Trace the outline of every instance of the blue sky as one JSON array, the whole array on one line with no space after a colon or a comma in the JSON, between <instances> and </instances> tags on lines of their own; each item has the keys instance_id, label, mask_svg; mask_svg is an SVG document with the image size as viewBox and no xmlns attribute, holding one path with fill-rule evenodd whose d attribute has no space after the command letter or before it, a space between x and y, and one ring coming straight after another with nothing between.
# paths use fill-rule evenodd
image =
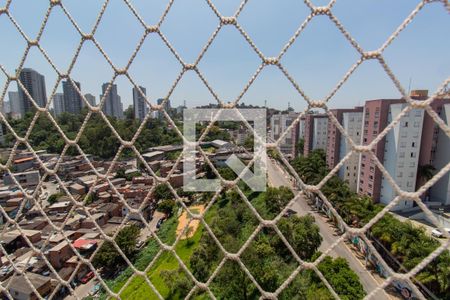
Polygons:
<instances>
[{"instance_id":1,"label":"blue sky","mask_svg":"<svg viewBox=\"0 0 450 300\"><path fill-rule=\"evenodd\" d=\"M426 6L384 53L384 57L403 86L407 88L411 77L413 88L435 90L450 74L449 35L450 17L441 3L433 3ZM327 17L320 16L313 19L285 55L281 62L307 95L314 99L320 99L327 95L359 57L357 53ZM228 26L223 28L199 64L199 69L223 101L234 101L260 64L260 59L234 27ZM377 50L420 1L406 0L338 0L332 11L364 50ZM276 56L310 12L301 0L249 0L238 19L239 23L265 56ZM163 34L185 62L193 62L208 39L220 23L204 0L176 0L161 27ZM138 85L145 86L151 102L166 95L182 67L157 35L149 35L130 68L130 73ZM95 36L113 62L121 68L125 65L143 34L143 29L122 0L111 0ZM330 107L348 107L362 104L366 99L399 97L399 93L376 61L369 61L361 65L343 87L330 101ZM305 108L305 102L277 68L270 66L263 70L241 101L251 104L263 105L265 100L271 107L286 108L289 102L296 110ZM40 43L60 70L66 70L81 38L60 9L56 8L51 14ZM83 93L93 93L98 100L102 83L112 79L112 70L91 42L84 44L71 74L74 80L80 81ZM0 15L0 62L10 73L15 70L25 49L25 42L5 15ZM11 14L28 36L35 38L48 6L48 0L13 0L10 7ZM187 72L171 95L172 104L177 105L186 100L189 106L215 102L194 72ZM65 6L83 31L90 32L103 1L85 0L62 0ZM49 96L56 82L55 72L34 47L27 57L24 66L33 68L45 75ZM132 0L133 5L148 24L157 23L168 1ZM132 103L131 85L126 78L118 78L117 85L125 107ZM236 0L215 0L214 3L222 15L233 15L240 3ZM0 73L0 84L3 90L5 79ZM7 90L17 90L15 83ZM328 1L319 1L314 4L323 5ZM0 0L0 6L4 6L5 0Z\"/></svg>"}]
</instances>

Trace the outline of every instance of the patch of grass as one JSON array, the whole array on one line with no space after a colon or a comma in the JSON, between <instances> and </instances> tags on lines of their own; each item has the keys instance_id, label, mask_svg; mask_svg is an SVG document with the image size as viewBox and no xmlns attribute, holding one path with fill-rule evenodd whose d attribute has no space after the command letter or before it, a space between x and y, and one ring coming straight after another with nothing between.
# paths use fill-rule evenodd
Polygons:
<instances>
[{"instance_id":1,"label":"patch of grass","mask_svg":"<svg viewBox=\"0 0 450 300\"><path fill-rule=\"evenodd\" d=\"M169 252L164 252L156 261L147 274L150 280L158 291L164 298L179 299L181 296L176 293L171 295L171 291L164 281L161 275L162 271L178 270L179 266L177 259ZM120 296L124 299L157 299L157 295L153 291L148 285L143 277L135 277L124 290ZM189 269L190 267L190 257L198 245L204 228L200 225L192 238L180 240L175 249L176 253ZM176 227L175 225L172 232L175 233ZM174 233L172 237L176 237Z\"/></svg>"},{"instance_id":2,"label":"patch of grass","mask_svg":"<svg viewBox=\"0 0 450 300\"><path fill-rule=\"evenodd\" d=\"M151 237L148 243L138 254L134 262L134 266L139 270L143 271L150 263L156 255L160 248L158 242ZM176 238L176 228L178 222L176 216L173 216L163 223L160 229L157 234L162 241L167 244L173 244ZM128 279L133 275L133 270L128 266L119 276L112 280L106 280L107 284L112 291L117 292L121 289ZM135 285L139 282L143 283L145 279L136 277L132 280L127 288L127 290L130 286ZM107 297L106 293L103 293L100 295L100 299L106 299ZM150 289L146 284L144 285Z\"/></svg>"}]
</instances>

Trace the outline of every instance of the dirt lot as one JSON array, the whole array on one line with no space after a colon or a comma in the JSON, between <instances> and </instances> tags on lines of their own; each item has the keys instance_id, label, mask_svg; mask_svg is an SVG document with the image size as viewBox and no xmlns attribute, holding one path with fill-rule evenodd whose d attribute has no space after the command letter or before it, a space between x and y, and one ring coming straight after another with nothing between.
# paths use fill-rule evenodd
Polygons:
<instances>
[{"instance_id":1,"label":"dirt lot","mask_svg":"<svg viewBox=\"0 0 450 300\"><path fill-rule=\"evenodd\" d=\"M188 235L188 238L192 237L196 231L199 225L200 221L198 220L191 220L191 218L190 218L185 210L183 210L183 212L178 219L178 224L176 232L178 236L183 233L184 229L188 223L189 225L190 231ZM204 205L198 205L196 206L192 206L188 208L194 213L202 213L204 210ZM181 239L186 239L186 235L184 233Z\"/></svg>"}]
</instances>

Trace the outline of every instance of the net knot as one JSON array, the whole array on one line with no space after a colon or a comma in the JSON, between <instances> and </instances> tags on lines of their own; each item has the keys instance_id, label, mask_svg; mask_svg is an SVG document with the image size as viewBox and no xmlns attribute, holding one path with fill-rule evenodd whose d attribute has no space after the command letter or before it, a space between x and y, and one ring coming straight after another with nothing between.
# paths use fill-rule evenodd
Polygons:
<instances>
[{"instance_id":1,"label":"net knot","mask_svg":"<svg viewBox=\"0 0 450 300\"><path fill-rule=\"evenodd\" d=\"M159 27L156 25L150 25L146 27L146 32L149 33L159 32Z\"/></svg>"},{"instance_id":2,"label":"net knot","mask_svg":"<svg viewBox=\"0 0 450 300\"><path fill-rule=\"evenodd\" d=\"M236 25L237 23L237 21L235 17L222 17L221 19L221 23L224 25Z\"/></svg>"},{"instance_id":3,"label":"net knot","mask_svg":"<svg viewBox=\"0 0 450 300\"><path fill-rule=\"evenodd\" d=\"M368 51L363 53L362 58L365 60L374 59L378 59L380 56L381 55L379 51Z\"/></svg>"},{"instance_id":4,"label":"net knot","mask_svg":"<svg viewBox=\"0 0 450 300\"><path fill-rule=\"evenodd\" d=\"M276 65L280 62L279 61L277 57L265 57L264 60L264 64L267 65Z\"/></svg>"},{"instance_id":5,"label":"net knot","mask_svg":"<svg viewBox=\"0 0 450 300\"><path fill-rule=\"evenodd\" d=\"M330 10L329 7L325 6L320 6L322 7L315 7L313 10L313 15L328 15L330 14Z\"/></svg>"}]
</instances>

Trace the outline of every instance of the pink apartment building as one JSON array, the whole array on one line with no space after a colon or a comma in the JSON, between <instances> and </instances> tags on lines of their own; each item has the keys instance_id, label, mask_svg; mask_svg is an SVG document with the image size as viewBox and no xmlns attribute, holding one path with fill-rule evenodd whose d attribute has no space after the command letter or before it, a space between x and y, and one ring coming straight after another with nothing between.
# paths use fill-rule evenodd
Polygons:
<instances>
[{"instance_id":1,"label":"pink apartment building","mask_svg":"<svg viewBox=\"0 0 450 300\"><path fill-rule=\"evenodd\" d=\"M369 145L388 124L388 115L390 104L404 103L404 100L398 99L380 99L378 100L374 100L366 101L364 108L362 142L363 145ZM375 164L373 158L366 154L362 154L361 156L359 182L358 183L358 192L369 196L379 203L380 195L382 174ZM383 138L372 151L382 163L384 159L384 153L385 139Z\"/></svg>"},{"instance_id":2,"label":"pink apartment building","mask_svg":"<svg viewBox=\"0 0 450 300\"><path fill-rule=\"evenodd\" d=\"M432 165L439 169L449 161L449 157L443 149L444 145L448 145L448 137L442 137L442 133L428 113L421 109L414 109L405 114L400 121L372 150L375 155L399 187L403 190L412 192L417 190L426 180L421 176L420 169L425 165ZM366 145L373 141L377 136L407 105L403 99L381 99L367 101L364 108L363 137L362 143ZM373 158L366 154L362 154L361 159L358 186L358 192L372 197L374 201L387 204L395 198L396 194L392 187L375 164ZM442 98L434 100L431 105L436 112L441 115L445 112L444 107L450 103L450 98ZM431 189L432 194L448 195L448 176L440 180L445 182ZM402 199L394 209L407 209L416 205L407 199ZM428 97L426 91L413 91L410 96L416 100L424 100ZM436 201L444 202L438 196ZM428 198L430 193L423 198Z\"/></svg>"}]
</instances>

